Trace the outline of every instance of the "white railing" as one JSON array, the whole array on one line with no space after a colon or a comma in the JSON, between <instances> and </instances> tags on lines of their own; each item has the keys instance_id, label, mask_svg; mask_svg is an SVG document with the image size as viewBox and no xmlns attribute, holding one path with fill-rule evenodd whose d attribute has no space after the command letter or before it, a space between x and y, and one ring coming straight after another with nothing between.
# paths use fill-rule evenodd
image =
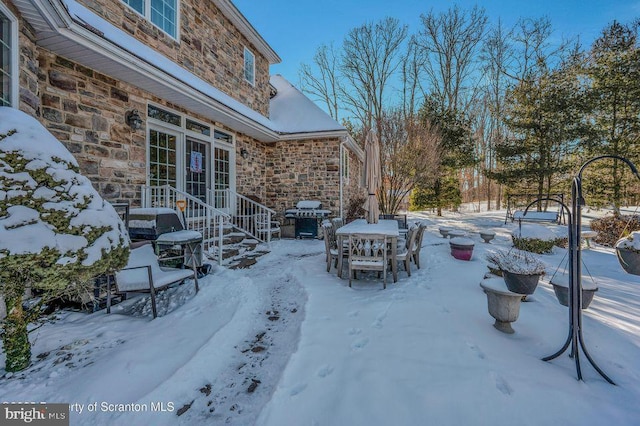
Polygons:
<instances>
[{"instance_id":1,"label":"white railing","mask_svg":"<svg viewBox=\"0 0 640 426\"><path fill-rule=\"evenodd\" d=\"M183 219L186 223L184 223L186 229L198 231L203 235L203 249L207 252L212 254L217 260L219 264L222 264L223 232L223 225L232 221L230 215L214 207L187 193L178 190L168 185L162 186L142 186L142 207L165 207L177 210L176 203L177 200L184 200L186 203ZM215 252L211 253L213 248Z\"/></svg>"},{"instance_id":2,"label":"white railing","mask_svg":"<svg viewBox=\"0 0 640 426\"><path fill-rule=\"evenodd\" d=\"M215 208L229 212L233 225L254 238L264 242L270 242L272 233L272 226L274 217L276 212L260 203L229 189L222 190L209 190L209 199L211 203ZM257 227L257 218L262 218L261 222L265 224L265 227Z\"/></svg>"}]
</instances>

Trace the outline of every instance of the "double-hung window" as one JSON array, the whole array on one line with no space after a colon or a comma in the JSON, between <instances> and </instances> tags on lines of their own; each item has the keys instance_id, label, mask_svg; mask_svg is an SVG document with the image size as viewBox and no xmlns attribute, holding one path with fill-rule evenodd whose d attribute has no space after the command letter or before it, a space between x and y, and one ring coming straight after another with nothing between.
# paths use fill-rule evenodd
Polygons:
<instances>
[{"instance_id":1,"label":"double-hung window","mask_svg":"<svg viewBox=\"0 0 640 426\"><path fill-rule=\"evenodd\" d=\"M250 50L245 47L244 50L244 76L245 80L249 82L251 85L255 85L255 56Z\"/></svg>"},{"instance_id":2,"label":"double-hung window","mask_svg":"<svg viewBox=\"0 0 640 426\"><path fill-rule=\"evenodd\" d=\"M18 65L17 52L18 54L17 41L17 22L15 18L4 5L0 2L0 106L17 106L18 78L18 73L17 69Z\"/></svg>"},{"instance_id":3,"label":"double-hung window","mask_svg":"<svg viewBox=\"0 0 640 426\"><path fill-rule=\"evenodd\" d=\"M155 25L174 39L178 39L178 16L179 0L121 0L126 4L149 20Z\"/></svg>"}]
</instances>

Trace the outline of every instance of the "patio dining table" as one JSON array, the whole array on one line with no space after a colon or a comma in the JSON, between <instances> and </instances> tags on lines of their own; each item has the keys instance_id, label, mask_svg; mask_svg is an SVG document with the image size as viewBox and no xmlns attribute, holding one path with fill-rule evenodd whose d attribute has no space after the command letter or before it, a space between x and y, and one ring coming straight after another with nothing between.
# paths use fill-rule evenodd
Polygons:
<instances>
[{"instance_id":1,"label":"patio dining table","mask_svg":"<svg viewBox=\"0 0 640 426\"><path fill-rule=\"evenodd\" d=\"M337 247L344 247L344 241L347 241L350 234L380 234L388 237L391 248L390 259L394 259L391 263L394 282L397 282L397 263L395 260L397 250L397 241L400 233L397 220L389 220L381 219L376 223L369 223L364 219L357 219L337 229L336 232ZM339 277L342 278L343 261L339 261L337 271Z\"/></svg>"}]
</instances>

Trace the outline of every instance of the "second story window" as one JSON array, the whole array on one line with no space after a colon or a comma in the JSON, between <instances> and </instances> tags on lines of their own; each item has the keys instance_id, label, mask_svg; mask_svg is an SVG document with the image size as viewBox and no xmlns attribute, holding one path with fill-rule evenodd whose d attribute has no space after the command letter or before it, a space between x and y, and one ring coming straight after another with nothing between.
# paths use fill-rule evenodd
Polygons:
<instances>
[{"instance_id":1,"label":"second story window","mask_svg":"<svg viewBox=\"0 0 640 426\"><path fill-rule=\"evenodd\" d=\"M17 53L17 25L14 19L4 7L3 4L0 4L0 106L17 106Z\"/></svg>"},{"instance_id":2,"label":"second story window","mask_svg":"<svg viewBox=\"0 0 640 426\"><path fill-rule=\"evenodd\" d=\"M244 77L246 81L253 85L255 84L255 57L253 53L249 49L245 48L244 51Z\"/></svg>"},{"instance_id":3,"label":"second story window","mask_svg":"<svg viewBox=\"0 0 640 426\"><path fill-rule=\"evenodd\" d=\"M174 39L178 38L177 34L178 22L178 0L121 0L126 4L149 20L155 25Z\"/></svg>"}]
</instances>

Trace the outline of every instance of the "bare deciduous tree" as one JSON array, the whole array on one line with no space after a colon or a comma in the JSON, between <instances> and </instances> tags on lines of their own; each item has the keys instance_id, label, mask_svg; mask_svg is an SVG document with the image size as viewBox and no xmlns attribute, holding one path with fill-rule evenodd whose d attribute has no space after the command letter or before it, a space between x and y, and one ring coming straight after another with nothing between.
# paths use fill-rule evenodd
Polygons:
<instances>
[{"instance_id":1,"label":"bare deciduous tree","mask_svg":"<svg viewBox=\"0 0 640 426\"><path fill-rule=\"evenodd\" d=\"M428 58L425 69L432 98L436 100L445 109L465 112L468 104L473 97L472 93L478 85L469 80L480 78L475 74L476 50L484 35L487 19L484 9L475 6L469 13L455 6L444 13L436 15L433 11L426 15L421 15L423 27L418 39Z\"/></svg>"},{"instance_id":2,"label":"bare deciduous tree","mask_svg":"<svg viewBox=\"0 0 640 426\"><path fill-rule=\"evenodd\" d=\"M382 185L378 195L381 209L384 213L391 214L396 213L412 189L417 185L429 185L436 179L441 160L441 151L440 147L441 135L436 127L416 117L405 117L404 112L398 109L384 114L380 122L381 134L380 132L382 173Z\"/></svg>"},{"instance_id":3,"label":"bare deciduous tree","mask_svg":"<svg viewBox=\"0 0 640 426\"><path fill-rule=\"evenodd\" d=\"M407 25L401 25L398 19L388 17L377 23L368 23L350 31L344 41L340 69L347 83L341 92L341 96L347 108L363 123L364 127L373 128L375 123L378 128L384 109L388 83L394 73L400 65L401 53L401 47L407 36L408 30Z\"/></svg>"},{"instance_id":4,"label":"bare deciduous tree","mask_svg":"<svg viewBox=\"0 0 640 426\"><path fill-rule=\"evenodd\" d=\"M308 64L302 64L299 73L301 88L303 91L312 95L319 101L325 104L331 117L338 121L339 115L340 103L338 97L340 84L338 55L334 48L333 44L329 45L321 45L316 52L314 56L313 61L315 68Z\"/></svg>"}]
</instances>

